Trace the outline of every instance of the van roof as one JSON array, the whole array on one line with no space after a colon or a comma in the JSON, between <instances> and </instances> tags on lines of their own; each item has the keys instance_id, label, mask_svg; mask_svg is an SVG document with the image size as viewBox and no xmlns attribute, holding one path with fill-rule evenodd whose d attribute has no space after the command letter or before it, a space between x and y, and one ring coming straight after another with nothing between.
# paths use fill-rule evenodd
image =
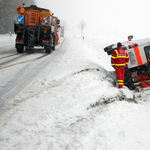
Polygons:
<instances>
[{"instance_id":1,"label":"van roof","mask_svg":"<svg viewBox=\"0 0 150 150\"><path fill-rule=\"evenodd\" d=\"M141 39L129 41L130 42L137 43L138 45L142 45L150 43L150 38L144 38L146 39Z\"/></svg>"},{"instance_id":2,"label":"van roof","mask_svg":"<svg viewBox=\"0 0 150 150\"><path fill-rule=\"evenodd\" d=\"M144 38L146 39L141 39L129 41L126 41L122 42L122 46L126 46L127 47L129 45L136 44L141 45L150 44L150 38ZM117 47L117 43L116 43L111 47L116 48Z\"/></svg>"}]
</instances>

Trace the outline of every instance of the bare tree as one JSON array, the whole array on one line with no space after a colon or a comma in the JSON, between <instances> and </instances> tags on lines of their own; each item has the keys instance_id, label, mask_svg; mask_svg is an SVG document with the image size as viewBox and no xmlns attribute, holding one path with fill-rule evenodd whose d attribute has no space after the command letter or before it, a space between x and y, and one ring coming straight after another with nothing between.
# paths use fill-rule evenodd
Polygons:
<instances>
[{"instance_id":1,"label":"bare tree","mask_svg":"<svg viewBox=\"0 0 150 150\"><path fill-rule=\"evenodd\" d=\"M83 37L83 30L86 26L86 24L84 20L81 20L78 26L81 31L81 37Z\"/></svg>"}]
</instances>

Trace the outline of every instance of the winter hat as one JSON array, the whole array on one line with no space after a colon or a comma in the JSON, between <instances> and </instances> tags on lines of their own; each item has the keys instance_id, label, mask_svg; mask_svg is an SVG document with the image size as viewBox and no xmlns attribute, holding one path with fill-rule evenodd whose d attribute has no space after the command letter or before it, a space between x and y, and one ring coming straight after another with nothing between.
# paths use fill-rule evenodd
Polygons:
<instances>
[{"instance_id":1,"label":"winter hat","mask_svg":"<svg viewBox=\"0 0 150 150\"><path fill-rule=\"evenodd\" d=\"M117 47L121 47L122 45L119 41L117 44Z\"/></svg>"}]
</instances>

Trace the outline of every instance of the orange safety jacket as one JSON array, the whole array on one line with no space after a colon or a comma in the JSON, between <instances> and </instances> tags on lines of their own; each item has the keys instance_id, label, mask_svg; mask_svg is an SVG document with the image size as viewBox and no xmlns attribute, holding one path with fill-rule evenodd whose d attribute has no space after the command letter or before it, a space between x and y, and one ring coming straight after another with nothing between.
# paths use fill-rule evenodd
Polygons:
<instances>
[{"instance_id":1,"label":"orange safety jacket","mask_svg":"<svg viewBox=\"0 0 150 150\"><path fill-rule=\"evenodd\" d=\"M126 51L121 48L122 47L117 47L117 49L113 51L111 58L111 64L113 68L114 66L114 68L118 66L123 66L127 65L129 61L129 57Z\"/></svg>"}]
</instances>

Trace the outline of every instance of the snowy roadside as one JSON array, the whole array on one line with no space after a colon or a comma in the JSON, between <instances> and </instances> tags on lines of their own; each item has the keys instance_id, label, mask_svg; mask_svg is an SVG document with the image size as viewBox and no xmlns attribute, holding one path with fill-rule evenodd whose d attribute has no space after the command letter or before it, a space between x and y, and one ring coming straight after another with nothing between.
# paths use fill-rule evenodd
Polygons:
<instances>
[{"instance_id":1,"label":"snowy roadside","mask_svg":"<svg viewBox=\"0 0 150 150\"><path fill-rule=\"evenodd\" d=\"M8 45L10 43L14 43L16 36L15 34L10 34L12 35L8 34L1 34L0 37L0 45Z\"/></svg>"},{"instance_id":2,"label":"snowy roadside","mask_svg":"<svg viewBox=\"0 0 150 150\"><path fill-rule=\"evenodd\" d=\"M67 149L72 150L97 150L101 149L110 150L115 150L119 149L126 150L149 150L150 146L149 142L150 136L150 120L149 116L150 110L150 106L147 98L145 98L145 103L141 100L136 99L138 103L131 101L133 97L133 92L127 89L120 90L114 86L113 80L109 76L111 68L109 68L110 62L107 55L103 51L103 44L99 43L99 39L92 41L88 38L83 45L81 38L70 38L70 44L65 53L60 56L53 64L48 67L41 73L20 93L16 96L14 100L16 103L22 99L24 102L13 108L0 117L0 131L1 135L0 140L0 145L3 150L8 149L16 150L20 149L24 150L26 149L31 150L35 149L40 150L63 150ZM108 104L106 102L114 102Z\"/></svg>"}]
</instances>

